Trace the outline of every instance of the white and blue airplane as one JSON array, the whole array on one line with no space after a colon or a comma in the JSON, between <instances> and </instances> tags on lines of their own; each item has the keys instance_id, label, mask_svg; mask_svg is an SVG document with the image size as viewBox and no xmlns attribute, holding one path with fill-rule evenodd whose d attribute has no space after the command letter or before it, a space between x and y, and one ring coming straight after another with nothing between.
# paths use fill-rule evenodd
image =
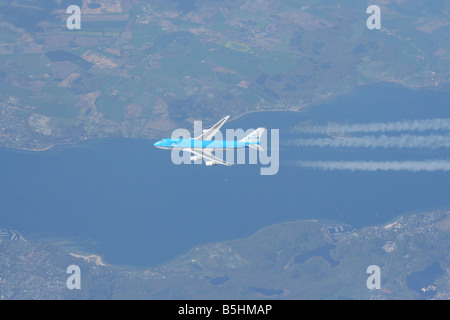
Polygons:
<instances>
[{"instance_id":1,"label":"white and blue airplane","mask_svg":"<svg viewBox=\"0 0 450 320\"><path fill-rule=\"evenodd\" d=\"M264 150L260 145L260 138L266 128L258 128L242 139L238 141L217 140L213 139L216 134L228 119L229 115L221 120L209 129L205 129L201 135L196 138L184 139L163 139L155 143L154 146L163 149L177 149L192 153L191 161L196 161L204 158L206 166L212 166L218 164L229 166L234 165L224 161L213 155L213 152L217 150L238 149L247 147L262 151Z\"/></svg>"}]
</instances>

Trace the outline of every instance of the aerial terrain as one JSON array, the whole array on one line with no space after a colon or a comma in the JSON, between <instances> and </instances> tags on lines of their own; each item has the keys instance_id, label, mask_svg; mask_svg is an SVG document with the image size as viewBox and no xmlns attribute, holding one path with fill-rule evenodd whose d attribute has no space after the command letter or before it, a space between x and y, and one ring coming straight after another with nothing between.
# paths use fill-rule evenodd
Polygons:
<instances>
[{"instance_id":1,"label":"aerial terrain","mask_svg":"<svg viewBox=\"0 0 450 320\"><path fill-rule=\"evenodd\" d=\"M211 125L229 114L231 122L253 112L311 110L358 88L376 84L401 86L413 90L448 92L450 80L450 5L448 1L388 0L361 1L357 0L213 0L209 1L157 0L0 0L0 149L15 152L46 153L62 146L72 148L87 140L115 138L158 140L180 127L191 129L195 119ZM432 201L413 212L388 212L398 217L377 225L353 226L337 217L331 221L324 219L294 220L266 226L248 236L200 244L161 264L145 266L116 265L99 255L34 234L27 234L4 223L13 210L12 206L0 204L0 300L19 299L440 299L450 300L450 210ZM66 285L68 265L79 265L82 271L82 290L69 290ZM365 11L370 4L381 6L382 28L370 30L365 23L370 14ZM369 291L367 267L375 264L381 268L381 289ZM69 29L67 9L71 4L81 7L81 29ZM0 183L0 195L23 201L21 191L14 193L18 187L8 180ZM327 142L342 139L338 123L328 122ZM190 190L177 190L175 186L166 202L176 201L177 192L197 192ZM297 132L310 130L310 122L298 123ZM295 186L286 186L297 197ZM423 155L435 155L430 148ZM138 250L129 254L146 254ZM388 113L383 121L391 121Z\"/></svg>"},{"instance_id":2,"label":"aerial terrain","mask_svg":"<svg viewBox=\"0 0 450 320\"><path fill-rule=\"evenodd\" d=\"M335 96L361 85L379 82L394 82L413 88L440 88L449 83L450 45L448 39L448 4L445 0L426 3L419 1L377 1L382 7L382 30L369 30L366 26L366 3L361 1L276 1L272 0L250 1L141 1L137 0L73 1L1 0L0 5L0 146L23 149L45 149L57 144L66 144L92 138L117 136L139 138L154 138L200 118L209 124L226 115L237 116L249 111L266 110L298 110ZM68 30L66 7L78 4L82 12L81 29Z\"/></svg>"},{"instance_id":3,"label":"aerial terrain","mask_svg":"<svg viewBox=\"0 0 450 320\"><path fill-rule=\"evenodd\" d=\"M450 299L450 289L448 274L450 263L448 254L450 222L449 211L433 211L405 215L386 225L355 229L348 225L324 223L316 220L285 223L268 227L245 239L199 245L169 263L148 268L129 268L110 266L95 255L76 255L51 244L39 242L29 242L16 231L0 229L0 299L372 299L376 300L395 299ZM66 267L72 264L79 265L82 271L82 290L68 290L66 286ZM366 286L368 275L364 270L374 262L382 269L381 290L368 290Z\"/></svg>"}]
</instances>

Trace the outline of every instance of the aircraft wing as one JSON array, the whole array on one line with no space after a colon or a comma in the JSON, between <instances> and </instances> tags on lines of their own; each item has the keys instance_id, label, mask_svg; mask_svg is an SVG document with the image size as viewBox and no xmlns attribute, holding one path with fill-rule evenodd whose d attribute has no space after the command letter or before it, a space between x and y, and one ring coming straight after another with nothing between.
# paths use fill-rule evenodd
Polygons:
<instances>
[{"instance_id":1,"label":"aircraft wing","mask_svg":"<svg viewBox=\"0 0 450 320\"><path fill-rule=\"evenodd\" d=\"M226 116L217 123L210 128L211 129L204 130L204 132L198 137L194 139L201 140L211 140L214 136L220 129L227 120L228 120L229 116Z\"/></svg>"},{"instance_id":2,"label":"aircraft wing","mask_svg":"<svg viewBox=\"0 0 450 320\"><path fill-rule=\"evenodd\" d=\"M216 157L211 153L207 151L204 150L200 151L195 149L189 148L184 148L181 150L190 152L196 155L206 159L214 162L215 163L227 166L232 166L233 164L226 162Z\"/></svg>"}]
</instances>

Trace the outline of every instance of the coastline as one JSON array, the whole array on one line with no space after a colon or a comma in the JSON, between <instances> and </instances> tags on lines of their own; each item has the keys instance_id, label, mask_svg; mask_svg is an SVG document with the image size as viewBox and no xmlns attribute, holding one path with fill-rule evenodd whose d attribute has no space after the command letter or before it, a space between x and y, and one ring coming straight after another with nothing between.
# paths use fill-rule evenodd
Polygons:
<instances>
[{"instance_id":1,"label":"coastline","mask_svg":"<svg viewBox=\"0 0 450 320\"><path fill-rule=\"evenodd\" d=\"M394 85L409 90L417 91L418 90L434 91L447 90L448 86L446 84L436 87L414 87L401 82L388 80L384 81L376 81L363 84L359 84L353 87L347 87L337 92L330 92L326 94L320 95L310 101L297 106L283 107L276 107L268 110L266 107L260 107L260 109L254 109L243 112L236 115L231 115L229 122L233 121L250 114L260 112L303 112L306 108L328 103L342 96L359 88L364 87L382 85ZM22 147L0 146L0 148L6 148L14 150L23 151L41 152L50 150L52 148L65 145L70 146L84 141L117 137L119 137L113 134L109 136L93 137L86 137L86 136L74 138L73 141L51 144L45 147L29 147L31 148ZM121 135L118 136L122 138L137 139L153 139L150 137L128 137ZM154 137L155 140L158 137Z\"/></svg>"},{"instance_id":2,"label":"coastline","mask_svg":"<svg viewBox=\"0 0 450 320\"><path fill-rule=\"evenodd\" d=\"M46 151L52 149L55 145L52 144L42 148L41 149L33 148L26 148L20 149L18 150L30 151L39 152Z\"/></svg>"},{"instance_id":3,"label":"coastline","mask_svg":"<svg viewBox=\"0 0 450 320\"><path fill-rule=\"evenodd\" d=\"M301 112L307 107L311 105L311 103L310 103L297 108L287 109L265 109L253 110L247 111L234 117L233 117L229 120L230 122L238 119L246 115L259 112Z\"/></svg>"},{"instance_id":4,"label":"coastline","mask_svg":"<svg viewBox=\"0 0 450 320\"><path fill-rule=\"evenodd\" d=\"M98 266L108 266L108 264L107 264L103 261L101 256L94 254L87 255L83 255L72 253L68 253L72 256L76 258L80 258L86 261L87 262L93 262Z\"/></svg>"},{"instance_id":5,"label":"coastline","mask_svg":"<svg viewBox=\"0 0 450 320\"><path fill-rule=\"evenodd\" d=\"M195 252L204 248L225 245L241 241L250 241L269 230L279 227L285 227L290 225L303 224L317 224L321 226L321 228L328 226L337 225L352 226L345 222L337 220L321 219L299 219L267 225L246 236L229 239L221 241L216 241L200 243L192 247L164 262L152 265L142 266L122 264L107 264L100 255L93 253L77 253L66 251L66 253L75 258L82 259L88 263L92 263L98 266L113 268L124 268L130 270L146 270L150 268L163 268L174 263L177 263L182 258L190 255L190 253ZM435 208L433 209L426 209L410 211L399 214L394 219L389 222L378 224L374 224L362 227L358 227L354 229L360 231L369 228L382 229L389 231L396 227L405 218L420 214L443 212L450 212L448 208ZM53 246L62 247L56 243L52 243ZM20 240L27 242L21 235Z\"/></svg>"}]
</instances>

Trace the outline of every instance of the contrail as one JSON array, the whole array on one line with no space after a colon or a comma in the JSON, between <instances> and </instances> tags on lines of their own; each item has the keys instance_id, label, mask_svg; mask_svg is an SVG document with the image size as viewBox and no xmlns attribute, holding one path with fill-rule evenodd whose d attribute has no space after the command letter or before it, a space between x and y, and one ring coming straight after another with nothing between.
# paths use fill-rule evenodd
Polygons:
<instances>
[{"instance_id":1,"label":"contrail","mask_svg":"<svg viewBox=\"0 0 450 320\"><path fill-rule=\"evenodd\" d=\"M445 136L443 135L431 135L421 136L404 134L399 136L388 136L382 135L378 137L372 136L353 137L335 138L298 139L290 140L285 142L286 145L295 146L335 147L354 147L375 148L379 147L388 148L424 148L435 149L445 147L450 147L450 135Z\"/></svg>"},{"instance_id":2,"label":"contrail","mask_svg":"<svg viewBox=\"0 0 450 320\"><path fill-rule=\"evenodd\" d=\"M290 163L297 166L315 169L327 170L331 171L336 170L365 171L409 171L413 172L426 171L430 172L437 171L450 171L450 161L446 160L429 160L425 161L401 161L403 162L395 161L378 162L370 161L297 161Z\"/></svg>"},{"instance_id":3,"label":"contrail","mask_svg":"<svg viewBox=\"0 0 450 320\"><path fill-rule=\"evenodd\" d=\"M327 126L321 126L310 128L296 128L295 131L303 133L326 133L331 130L343 133L348 132L348 133L355 132L372 133L370 132L414 131L439 130L450 130L450 118L435 118L437 119L415 120L406 120L394 122L365 123L345 125L336 125L335 127L331 128Z\"/></svg>"}]
</instances>

